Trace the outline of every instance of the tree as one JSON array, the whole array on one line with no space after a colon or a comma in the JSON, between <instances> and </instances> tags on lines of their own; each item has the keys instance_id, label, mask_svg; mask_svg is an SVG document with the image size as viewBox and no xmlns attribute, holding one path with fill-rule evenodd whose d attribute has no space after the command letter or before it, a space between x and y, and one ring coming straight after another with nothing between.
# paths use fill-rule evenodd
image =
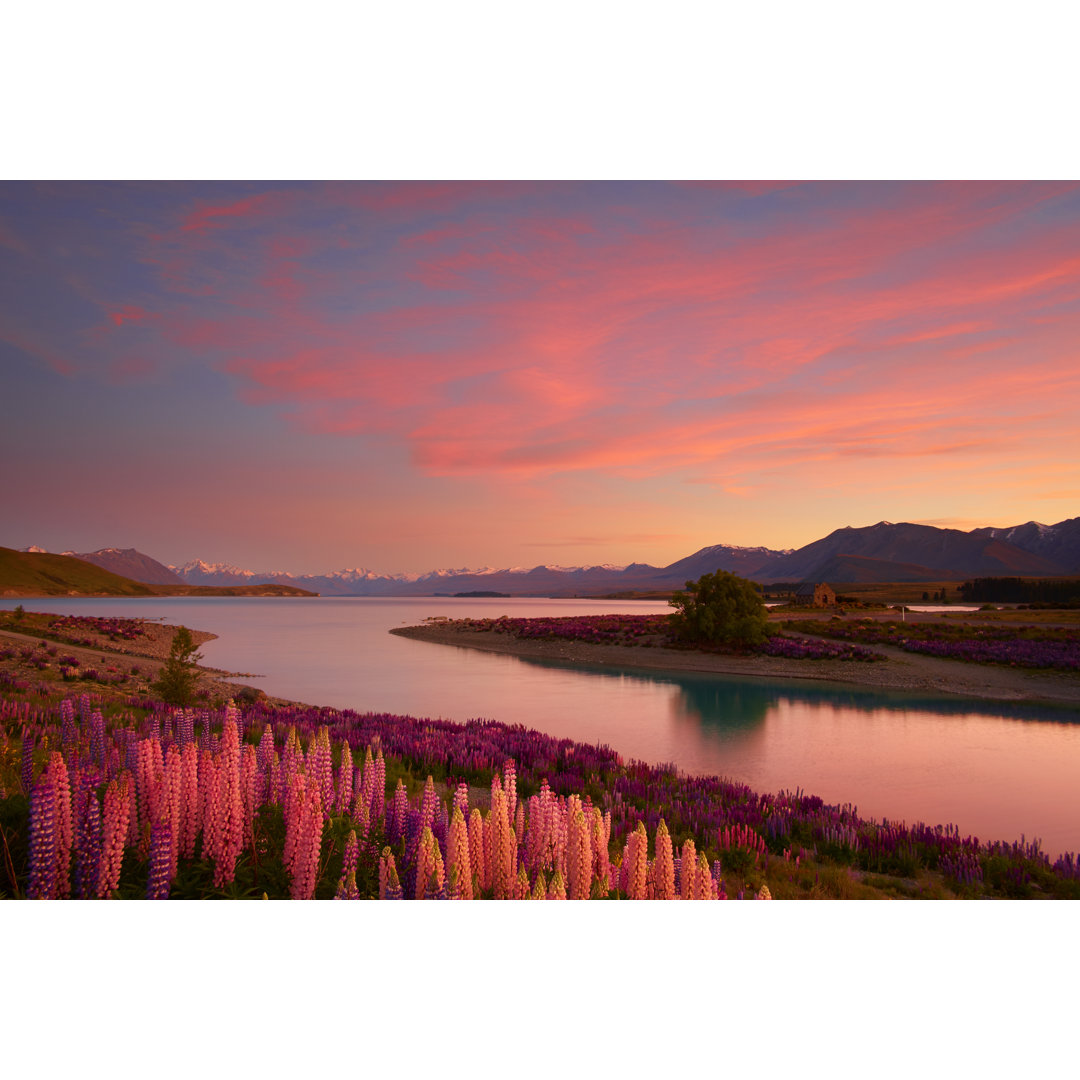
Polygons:
<instances>
[{"instance_id":1,"label":"tree","mask_svg":"<svg viewBox=\"0 0 1080 1080\"><path fill-rule=\"evenodd\" d=\"M671 616L672 626L677 636L689 641L745 647L761 644L768 635L767 612L754 583L719 569L715 573L703 575L697 582L686 581L686 592L676 592L669 602L677 611Z\"/></svg>"},{"instance_id":2,"label":"tree","mask_svg":"<svg viewBox=\"0 0 1080 1080\"><path fill-rule=\"evenodd\" d=\"M189 705L192 701L198 676L196 666L202 655L198 653L190 631L181 625L174 636L168 660L160 670L158 680L151 685L151 689L159 693L166 703L181 706Z\"/></svg>"}]
</instances>

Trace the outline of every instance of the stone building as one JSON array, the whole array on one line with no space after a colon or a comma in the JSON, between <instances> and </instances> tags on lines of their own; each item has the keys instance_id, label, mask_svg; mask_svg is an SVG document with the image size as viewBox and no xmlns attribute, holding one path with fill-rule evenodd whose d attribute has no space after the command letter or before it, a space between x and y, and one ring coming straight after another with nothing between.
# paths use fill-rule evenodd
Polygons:
<instances>
[{"instance_id":1,"label":"stone building","mask_svg":"<svg viewBox=\"0 0 1080 1080\"><path fill-rule=\"evenodd\" d=\"M835 591L826 583L815 584L808 582L803 582L797 589L794 598L794 604L802 606L811 606L821 608L836 606L837 601Z\"/></svg>"}]
</instances>

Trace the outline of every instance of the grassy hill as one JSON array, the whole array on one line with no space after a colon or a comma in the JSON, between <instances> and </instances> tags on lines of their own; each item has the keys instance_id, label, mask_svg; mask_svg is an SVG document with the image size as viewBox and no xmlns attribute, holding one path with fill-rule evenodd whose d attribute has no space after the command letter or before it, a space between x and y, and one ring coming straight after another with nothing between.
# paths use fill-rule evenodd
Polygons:
<instances>
[{"instance_id":1,"label":"grassy hill","mask_svg":"<svg viewBox=\"0 0 1080 1080\"><path fill-rule=\"evenodd\" d=\"M78 558L44 553L31 553L0 547L0 596L10 597L57 596L248 596L261 595L284 596L313 596L318 594L288 586L270 585L223 587L205 587L185 585L152 585L133 581Z\"/></svg>"}]
</instances>

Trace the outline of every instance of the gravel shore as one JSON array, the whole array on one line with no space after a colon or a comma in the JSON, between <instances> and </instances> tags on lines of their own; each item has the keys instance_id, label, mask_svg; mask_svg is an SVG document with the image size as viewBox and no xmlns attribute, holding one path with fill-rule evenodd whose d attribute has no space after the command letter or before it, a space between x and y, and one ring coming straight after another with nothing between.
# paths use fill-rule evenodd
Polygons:
<instances>
[{"instance_id":1,"label":"gravel shore","mask_svg":"<svg viewBox=\"0 0 1080 1080\"><path fill-rule=\"evenodd\" d=\"M432 624L391 629L390 633L420 641L604 668L633 668L674 672L704 672L714 674L828 681L884 690L933 692L1005 702L1039 702L1080 707L1080 674L1073 672L1051 672L968 663L925 656L886 646L862 646L887 658L883 661L800 660L762 656L732 656L669 648L594 644L563 640L521 640L497 631L461 630Z\"/></svg>"}]
</instances>

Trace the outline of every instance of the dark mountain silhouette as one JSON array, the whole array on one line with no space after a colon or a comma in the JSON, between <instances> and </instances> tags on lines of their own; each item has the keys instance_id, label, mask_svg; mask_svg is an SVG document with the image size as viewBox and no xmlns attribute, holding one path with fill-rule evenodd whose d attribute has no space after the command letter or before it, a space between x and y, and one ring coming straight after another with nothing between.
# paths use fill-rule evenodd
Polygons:
<instances>
[{"instance_id":1,"label":"dark mountain silhouette","mask_svg":"<svg viewBox=\"0 0 1080 1080\"><path fill-rule=\"evenodd\" d=\"M912 564L927 571L927 578L909 578L905 580L929 580L976 575L1023 575L1044 576L1064 573L1061 565L995 537L908 523L895 524L883 521L872 526L861 528L844 527L774 562L758 577L770 581L826 580L828 565L836 556L854 556L891 563ZM887 577L880 580L897 580Z\"/></svg>"},{"instance_id":2,"label":"dark mountain silhouette","mask_svg":"<svg viewBox=\"0 0 1080 1080\"><path fill-rule=\"evenodd\" d=\"M1073 573L1080 571L1080 516L1048 526L1034 521L1009 528L995 528L989 527L973 530L973 534L985 535L993 539L1009 543L1024 550L1047 559L1061 566L1064 572Z\"/></svg>"}]
</instances>

